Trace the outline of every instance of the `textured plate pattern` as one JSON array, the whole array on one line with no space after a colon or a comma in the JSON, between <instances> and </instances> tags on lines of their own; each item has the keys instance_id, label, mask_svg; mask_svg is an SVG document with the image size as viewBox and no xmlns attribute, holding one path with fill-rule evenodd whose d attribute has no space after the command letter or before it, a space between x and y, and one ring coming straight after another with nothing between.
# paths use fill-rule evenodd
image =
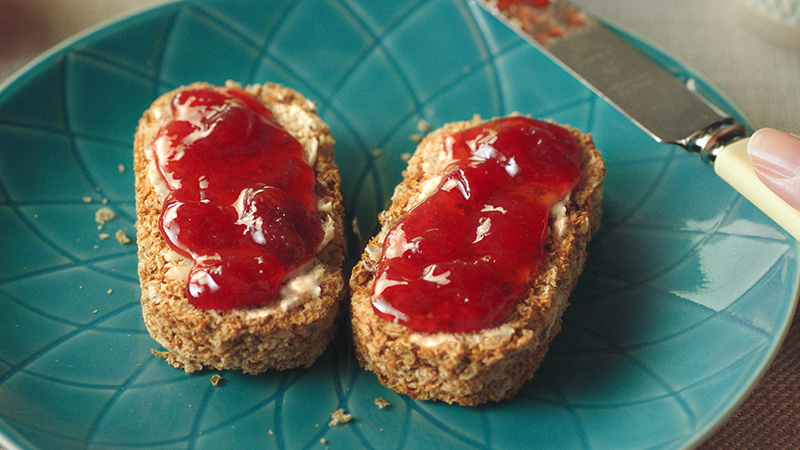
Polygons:
<instances>
[{"instance_id":1,"label":"textured plate pattern","mask_svg":"<svg viewBox=\"0 0 800 450\"><path fill-rule=\"evenodd\" d=\"M329 448L352 449L687 448L708 433L753 385L778 346L792 312L797 284L797 245L691 155L655 143L562 70L473 5L456 0L396 3L349 0L250 1L207 0L171 4L124 20L56 49L0 92L0 429L4 445L28 449L108 449ZM587 268L564 319L564 329L536 376L513 401L473 408L411 401L381 387L373 375L358 368L346 338L341 335L312 369L269 373L257 377L225 372L223 386L211 386L211 372L188 376L150 356L151 341L141 322L134 242L122 245L112 236L118 231L134 236L132 134L139 115L159 93L198 79L220 84L228 79L249 82L277 81L298 89L315 101L337 140L337 160L342 170L351 264L398 181L420 118L434 126L478 114L489 117L515 111L568 123L593 134L608 163L604 225L591 245ZM631 36L625 36L681 76L692 77L690 71ZM339 407L354 415L354 422L329 428L330 414ZM99 229L94 214L104 205L117 215ZM733 109L700 79L695 82L724 108ZM372 401L381 396L393 406L379 410Z\"/></svg>"}]
</instances>

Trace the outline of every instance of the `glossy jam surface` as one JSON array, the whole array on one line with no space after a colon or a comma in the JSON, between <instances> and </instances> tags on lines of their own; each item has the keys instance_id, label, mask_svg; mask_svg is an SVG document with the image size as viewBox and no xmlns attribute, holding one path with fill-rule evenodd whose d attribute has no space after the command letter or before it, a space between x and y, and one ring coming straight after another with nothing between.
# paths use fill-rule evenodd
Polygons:
<instances>
[{"instance_id":1,"label":"glossy jam surface","mask_svg":"<svg viewBox=\"0 0 800 450\"><path fill-rule=\"evenodd\" d=\"M387 234L376 270L372 300L374 311L383 319L403 324L417 332L465 332L494 327L506 318L516 303L529 293L529 284L537 275L545 254L545 246L549 233L549 217L554 205L568 196L580 180L579 143L571 133L558 126L522 117L500 119L444 137L445 149L454 162L449 165L437 190L400 219Z\"/></svg>"},{"instance_id":2,"label":"glossy jam surface","mask_svg":"<svg viewBox=\"0 0 800 450\"><path fill-rule=\"evenodd\" d=\"M173 119L162 126L154 144L157 167L169 190L159 223L163 235L175 251L194 260L185 291L190 303L201 309L229 309L263 305L275 299L286 275L312 259L324 234L316 214L315 174L305 159L302 145L272 120L272 113L247 92L232 88L211 88L180 91L171 104Z\"/></svg>"}]
</instances>

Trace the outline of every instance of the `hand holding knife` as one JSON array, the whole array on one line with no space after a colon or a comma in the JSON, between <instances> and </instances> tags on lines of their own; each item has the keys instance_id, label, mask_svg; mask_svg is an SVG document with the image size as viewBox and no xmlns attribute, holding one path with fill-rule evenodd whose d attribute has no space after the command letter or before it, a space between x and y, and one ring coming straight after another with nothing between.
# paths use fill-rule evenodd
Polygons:
<instances>
[{"instance_id":1,"label":"hand holding knife","mask_svg":"<svg viewBox=\"0 0 800 450\"><path fill-rule=\"evenodd\" d=\"M751 140L745 127L723 113L692 91L680 80L636 49L616 33L563 0L476 0L479 5L498 18L518 34L540 49L659 142L678 145L699 154L703 162L713 166L717 174L796 238L800 240L800 140L785 133L767 129L757 131ZM790 179L797 168L798 173L794 184ZM753 156L753 164L748 154L748 142ZM789 160L794 164L784 167Z\"/></svg>"}]
</instances>

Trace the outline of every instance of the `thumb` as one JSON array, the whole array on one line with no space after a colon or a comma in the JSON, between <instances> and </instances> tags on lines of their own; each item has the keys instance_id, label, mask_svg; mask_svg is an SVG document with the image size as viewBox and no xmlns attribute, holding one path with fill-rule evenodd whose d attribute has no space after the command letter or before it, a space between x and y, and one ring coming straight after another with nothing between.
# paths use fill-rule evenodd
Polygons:
<instances>
[{"instance_id":1,"label":"thumb","mask_svg":"<svg viewBox=\"0 0 800 450\"><path fill-rule=\"evenodd\" d=\"M800 137L770 128L765 128L757 131L752 135L747 145L747 151L754 170L758 178L771 190L793 208L800 210Z\"/></svg>"}]
</instances>

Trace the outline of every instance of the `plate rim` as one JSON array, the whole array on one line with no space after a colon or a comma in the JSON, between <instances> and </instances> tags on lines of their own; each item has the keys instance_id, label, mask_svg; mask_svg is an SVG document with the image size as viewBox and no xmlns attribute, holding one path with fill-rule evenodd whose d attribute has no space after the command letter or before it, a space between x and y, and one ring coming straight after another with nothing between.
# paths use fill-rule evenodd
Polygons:
<instances>
[{"instance_id":1,"label":"plate rim","mask_svg":"<svg viewBox=\"0 0 800 450\"><path fill-rule=\"evenodd\" d=\"M5 79L0 82L0 102L7 91L11 89L37 67L71 48L86 39L90 39L96 35L121 25L142 15L153 13L159 9L171 7L181 3L188 3L188 0L157 0L157 2L147 5L138 5L125 12L115 14L68 37L54 44L24 64L13 72Z\"/></svg>"},{"instance_id":2,"label":"plate rim","mask_svg":"<svg viewBox=\"0 0 800 450\"><path fill-rule=\"evenodd\" d=\"M147 14L155 14L159 11L177 7L182 4L199 3L206 3L206 0L162 0L148 5L138 5L124 13L116 14L57 43L20 67L0 83L0 102L4 101L7 94L28 77L38 68L42 68L50 61L69 51L82 42L124 26L129 22ZM722 427L751 394L769 369L782 346L785 340L798 306L798 297L800 293L800 264L793 276L794 286L790 295L794 298L785 313L787 318L775 328L774 343L761 359L758 370L753 371L746 379L745 387L730 398L720 410L726 412L718 414L683 444L680 448L691 448L702 443ZM611 21L599 18L605 24L640 50L652 57L660 65L669 62L675 63L682 73L689 75L702 86L702 92L713 95L715 102L725 103L718 106L733 116L749 129L753 129L752 123L745 113L718 88L690 65L634 32ZM0 444L9 450L38 450L12 427L8 425L4 418L0 416ZM800 255L799 243L787 236L787 243L792 249L796 256ZM451 0L464 3L474 3L476 0ZM17 437L12 441L12 435Z\"/></svg>"}]
</instances>

